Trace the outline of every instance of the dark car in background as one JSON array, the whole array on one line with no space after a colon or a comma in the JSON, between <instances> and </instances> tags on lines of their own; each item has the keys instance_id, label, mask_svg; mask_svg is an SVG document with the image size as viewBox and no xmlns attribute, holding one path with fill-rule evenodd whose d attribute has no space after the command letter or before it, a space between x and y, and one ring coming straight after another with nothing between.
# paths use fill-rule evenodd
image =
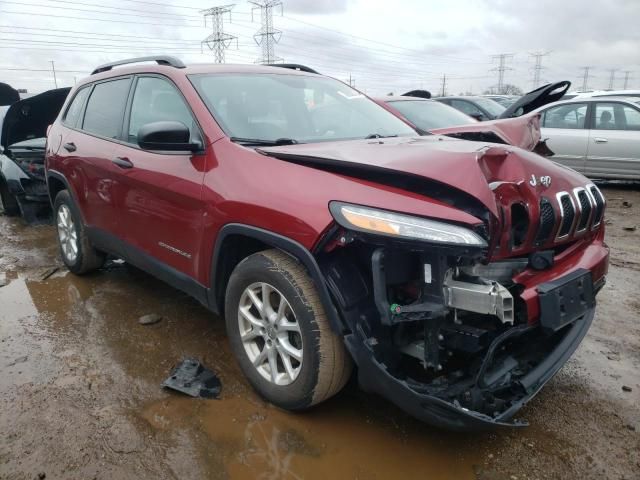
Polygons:
<instances>
[{"instance_id":1,"label":"dark car in background","mask_svg":"<svg viewBox=\"0 0 640 480\"><path fill-rule=\"evenodd\" d=\"M479 96L448 96L435 98L436 101L446 104L480 121L491 120L498 119L506 109L506 107L491 99Z\"/></svg>"},{"instance_id":2,"label":"dark car in background","mask_svg":"<svg viewBox=\"0 0 640 480\"><path fill-rule=\"evenodd\" d=\"M47 91L31 97L13 102L9 107L1 107L0 113L3 117L0 124L0 199L6 216L21 215L28 221L32 221L42 212L49 209L49 201L44 172L44 163L47 127L55 120L71 88L61 88Z\"/></svg>"}]
</instances>

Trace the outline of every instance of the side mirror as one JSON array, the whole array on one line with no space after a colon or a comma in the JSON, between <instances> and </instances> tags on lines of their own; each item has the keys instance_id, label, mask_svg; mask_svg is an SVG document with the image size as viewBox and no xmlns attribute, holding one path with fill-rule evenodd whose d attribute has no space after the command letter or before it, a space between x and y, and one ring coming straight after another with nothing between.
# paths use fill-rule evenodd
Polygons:
<instances>
[{"instance_id":1,"label":"side mirror","mask_svg":"<svg viewBox=\"0 0 640 480\"><path fill-rule=\"evenodd\" d=\"M143 150L168 151L187 151L194 152L202 149L202 145L198 142L190 142L190 132L187 126L180 122L176 121L160 121L146 124L139 128L137 136L139 145Z\"/></svg>"},{"instance_id":2,"label":"side mirror","mask_svg":"<svg viewBox=\"0 0 640 480\"><path fill-rule=\"evenodd\" d=\"M479 121L483 121L486 120L484 114L480 113L476 113L474 114L470 114L471 117L474 118Z\"/></svg>"}]
</instances>

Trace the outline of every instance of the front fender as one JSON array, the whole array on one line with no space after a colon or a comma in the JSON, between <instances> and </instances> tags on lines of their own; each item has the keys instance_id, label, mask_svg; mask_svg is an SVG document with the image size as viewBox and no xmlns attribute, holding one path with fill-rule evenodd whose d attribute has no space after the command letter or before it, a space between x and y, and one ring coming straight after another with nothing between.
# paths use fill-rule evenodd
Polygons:
<instances>
[{"instance_id":1,"label":"front fender","mask_svg":"<svg viewBox=\"0 0 640 480\"><path fill-rule=\"evenodd\" d=\"M345 333L345 326L338 312L327 287L324 277L312 253L301 244L291 239L271 231L249 225L237 223L231 223L221 227L216 240L211 263L211 276L212 282L208 292L208 298L209 308L216 313L221 313L228 276L230 272L224 266L225 248L230 248L226 242L229 238L236 237L249 238L268 246L279 249L293 257L303 265L311 277L318 292L331 327L334 332L341 335Z\"/></svg>"}]
</instances>

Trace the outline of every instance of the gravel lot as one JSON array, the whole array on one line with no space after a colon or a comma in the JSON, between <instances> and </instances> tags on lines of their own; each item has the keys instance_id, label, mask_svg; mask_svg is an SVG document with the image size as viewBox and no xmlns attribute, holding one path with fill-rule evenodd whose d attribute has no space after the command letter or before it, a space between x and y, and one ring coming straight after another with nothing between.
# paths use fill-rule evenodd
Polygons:
<instances>
[{"instance_id":1,"label":"gravel lot","mask_svg":"<svg viewBox=\"0 0 640 480\"><path fill-rule=\"evenodd\" d=\"M611 267L606 288L600 293L597 317L585 341L565 368L520 415L531 423L529 428L478 434L446 434L415 421L383 400L367 396L351 384L337 397L306 414L288 414L262 402L243 380L226 344L223 323L190 298L143 273L125 265L112 264L96 274L80 278L69 274L59 262L53 226L25 226L22 221L0 216L0 289L0 479L86 479L313 478L543 479L640 479L640 187L608 186L607 236L611 249ZM160 384L182 356L196 356L220 376L224 389L220 400L192 399L160 389ZM140 325L139 316L158 313L163 319L154 325Z\"/></svg>"}]
</instances>

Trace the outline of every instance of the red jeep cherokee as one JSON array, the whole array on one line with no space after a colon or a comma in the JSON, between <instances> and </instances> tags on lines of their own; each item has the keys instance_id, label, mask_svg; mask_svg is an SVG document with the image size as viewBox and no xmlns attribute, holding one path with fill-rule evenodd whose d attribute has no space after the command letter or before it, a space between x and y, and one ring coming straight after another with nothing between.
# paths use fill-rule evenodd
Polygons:
<instances>
[{"instance_id":1,"label":"red jeep cherokee","mask_svg":"<svg viewBox=\"0 0 640 480\"><path fill-rule=\"evenodd\" d=\"M420 136L401 120L351 87L306 68L216 65L186 66L172 57L151 57L104 65L75 87L48 135L46 171L63 260L72 272L81 274L100 267L108 253L120 257L194 296L214 313L224 315L231 347L250 383L262 396L282 408L301 411L341 391L355 364L362 388L382 395L420 419L456 430L523 423L509 420L562 367L584 337L594 317L595 294L604 284L609 252L603 240L605 201L598 188L578 173L516 147L460 140L436 135Z\"/></svg>"}]
</instances>

